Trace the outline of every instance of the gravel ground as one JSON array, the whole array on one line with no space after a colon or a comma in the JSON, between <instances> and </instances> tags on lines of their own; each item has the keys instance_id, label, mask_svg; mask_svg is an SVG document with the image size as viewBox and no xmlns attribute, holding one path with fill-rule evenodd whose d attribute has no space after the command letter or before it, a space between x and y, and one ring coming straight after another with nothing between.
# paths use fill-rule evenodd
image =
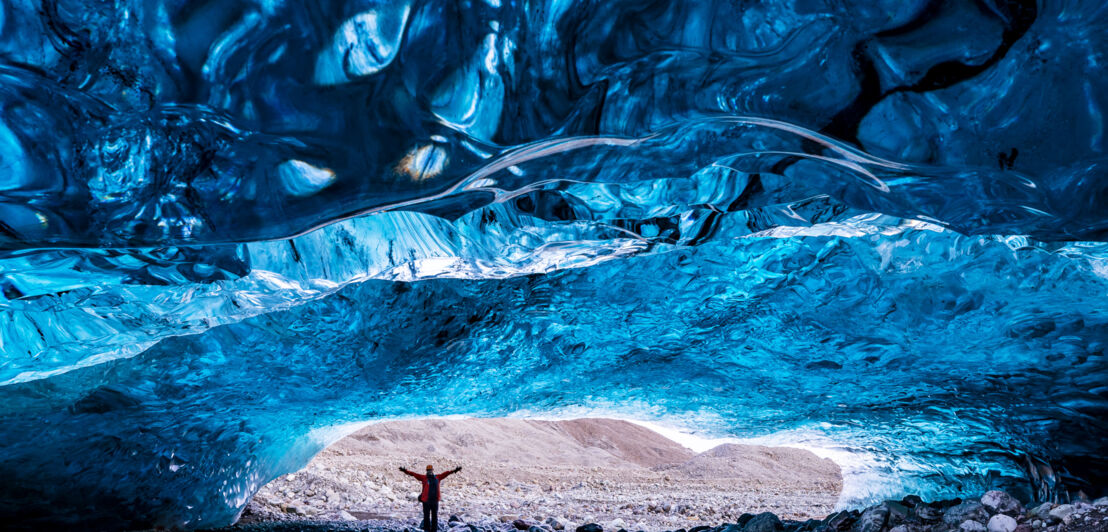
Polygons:
<instances>
[{"instance_id":1,"label":"gravel ground","mask_svg":"<svg viewBox=\"0 0 1108 532\"><path fill-rule=\"evenodd\" d=\"M796 520L782 520L774 513L745 514L733 521L690 528L689 532L999 532L1108 532L1108 496L1094 501L1080 500L1065 504L1045 503L1025 506L1005 492L991 491L976 499L924 502L919 497L909 496L899 501L887 501L862 509L836 512L822 519ZM418 524L414 519L370 520L358 521L293 519L288 521L267 521L229 527L221 531L286 532L359 531L371 532L415 532ZM468 523L454 516L440 525L442 530L450 532L561 532L616 532L623 522L616 521L603 528L592 523L575 530L556 520L538 522L524 519L508 523L485 519L478 519Z\"/></svg>"}]
</instances>

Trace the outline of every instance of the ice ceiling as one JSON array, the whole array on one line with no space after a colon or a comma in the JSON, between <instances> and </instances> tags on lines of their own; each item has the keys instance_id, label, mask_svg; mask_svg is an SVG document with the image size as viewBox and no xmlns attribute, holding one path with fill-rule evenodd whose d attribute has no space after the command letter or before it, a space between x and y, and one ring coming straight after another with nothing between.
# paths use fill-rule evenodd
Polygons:
<instances>
[{"instance_id":1,"label":"ice ceiling","mask_svg":"<svg viewBox=\"0 0 1108 532\"><path fill-rule=\"evenodd\" d=\"M804 431L868 456L900 482L885 495L956 496L999 484L1045 497L1096 491L1108 478L1108 204L1104 110L1108 102L1108 7L1099 0L509 1L192 1L2 0L0 15L0 521L34 527L77 523L91 528L227 525L262 484L305 463L339 423L418 415L543 413L583 406L647 418L699 420L705 433L746 437Z\"/></svg>"}]
</instances>

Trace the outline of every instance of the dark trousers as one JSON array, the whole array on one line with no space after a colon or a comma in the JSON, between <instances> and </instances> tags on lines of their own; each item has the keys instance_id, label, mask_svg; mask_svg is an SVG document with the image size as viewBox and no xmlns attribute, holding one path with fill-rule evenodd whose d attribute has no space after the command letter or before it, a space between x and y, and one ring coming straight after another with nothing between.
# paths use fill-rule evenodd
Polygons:
<instances>
[{"instance_id":1,"label":"dark trousers","mask_svg":"<svg viewBox=\"0 0 1108 532\"><path fill-rule=\"evenodd\" d=\"M436 532L438 529L438 502L423 502L423 530L427 532Z\"/></svg>"}]
</instances>

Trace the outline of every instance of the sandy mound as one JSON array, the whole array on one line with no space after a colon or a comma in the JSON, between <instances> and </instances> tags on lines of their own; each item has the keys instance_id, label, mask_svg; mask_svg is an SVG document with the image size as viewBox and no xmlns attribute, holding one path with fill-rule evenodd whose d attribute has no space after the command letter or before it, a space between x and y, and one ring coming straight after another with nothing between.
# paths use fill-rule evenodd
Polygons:
<instances>
[{"instance_id":1,"label":"sandy mound","mask_svg":"<svg viewBox=\"0 0 1108 532\"><path fill-rule=\"evenodd\" d=\"M823 517L832 510L841 489L841 474L837 465L803 450L727 444L698 455L649 429L623 421L600 419L549 421L510 419L438 419L373 424L329 447L300 472L275 479L258 493L245 514L252 519L305 518L384 518L417 521L419 484L396 470L401 465L420 471L430 462L440 472L460 464L464 471L443 481L442 515L458 514L473 519L511 520L519 517L541 523L551 517L571 531L577 524L594 521L614 530L672 530L712 522L733 522L743 513L775 512L783 518Z\"/></svg>"},{"instance_id":2,"label":"sandy mound","mask_svg":"<svg viewBox=\"0 0 1108 532\"><path fill-rule=\"evenodd\" d=\"M679 473L691 479L703 479L723 475L740 481L761 482L797 483L800 487L819 488L821 482L831 482L824 487L830 490L841 484L841 472L839 466L829 459L820 459L808 451L794 448L731 444L723 444L704 452L682 463L658 466L657 470Z\"/></svg>"},{"instance_id":3,"label":"sandy mound","mask_svg":"<svg viewBox=\"0 0 1108 532\"><path fill-rule=\"evenodd\" d=\"M512 464L522 468L534 465L625 467L632 464L648 467L688 460L694 453L646 428L625 421L601 419L584 419L563 421L500 419L444 419L391 422L371 425L329 447L324 454L393 457L415 469L409 462L423 457L465 463L487 463Z\"/></svg>"}]
</instances>

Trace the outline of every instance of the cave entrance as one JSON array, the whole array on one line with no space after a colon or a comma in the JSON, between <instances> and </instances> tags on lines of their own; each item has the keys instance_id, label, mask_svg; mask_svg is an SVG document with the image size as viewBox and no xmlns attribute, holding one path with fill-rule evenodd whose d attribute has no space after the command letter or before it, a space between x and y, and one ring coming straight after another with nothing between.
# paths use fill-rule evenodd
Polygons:
<instances>
[{"instance_id":1,"label":"cave entrance","mask_svg":"<svg viewBox=\"0 0 1108 532\"><path fill-rule=\"evenodd\" d=\"M328 447L300 471L277 478L259 491L242 516L245 522L297 519L402 521L417 528L422 514L417 499L421 483L399 472L399 465L420 473L430 463L438 473L461 465L463 472L443 480L439 523L447 526L452 515L483 529L513 524L568 531L587 523L600 523L605 530L671 530L738 521L744 513L774 512L783 519L821 519L834 510L843 486L839 465L804 449L740 444L686 437L677 432L623 420L600 418L553 420L507 418L436 418L370 423Z\"/></svg>"}]
</instances>

